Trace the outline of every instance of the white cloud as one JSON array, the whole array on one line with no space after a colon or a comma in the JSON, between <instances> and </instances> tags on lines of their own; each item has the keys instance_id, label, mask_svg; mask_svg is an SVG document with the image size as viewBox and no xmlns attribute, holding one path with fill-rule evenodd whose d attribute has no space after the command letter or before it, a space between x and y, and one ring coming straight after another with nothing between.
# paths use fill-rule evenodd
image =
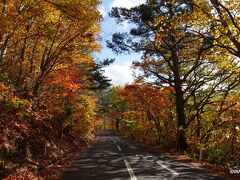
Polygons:
<instances>
[{"instance_id":1,"label":"white cloud","mask_svg":"<svg viewBox=\"0 0 240 180\"><path fill-rule=\"evenodd\" d=\"M98 7L98 10L102 16L104 18L107 14L105 7L102 5Z\"/></svg>"},{"instance_id":2,"label":"white cloud","mask_svg":"<svg viewBox=\"0 0 240 180\"><path fill-rule=\"evenodd\" d=\"M111 83L116 86L119 85L125 85L127 83L129 84L133 82L132 71L130 68L131 64L131 62L128 62L124 64L113 64L105 68L104 67L105 73L105 75L111 79L112 79Z\"/></svg>"},{"instance_id":3,"label":"white cloud","mask_svg":"<svg viewBox=\"0 0 240 180\"><path fill-rule=\"evenodd\" d=\"M142 4L146 2L146 0L113 0L113 1L109 6L110 10L112 7L119 7L130 8L136 6L140 4Z\"/></svg>"}]
</instances>

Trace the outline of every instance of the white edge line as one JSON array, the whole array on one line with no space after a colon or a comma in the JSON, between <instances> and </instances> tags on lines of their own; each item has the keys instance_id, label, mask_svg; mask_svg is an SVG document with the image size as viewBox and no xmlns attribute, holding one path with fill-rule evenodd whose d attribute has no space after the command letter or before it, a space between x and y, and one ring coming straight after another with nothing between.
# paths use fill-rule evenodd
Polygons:
<instances>
[{"instance_id":1,"label":"white edge line","mask_svg":"<svg viewBox=\"0 0 240 180\"><path fill-rule=\"evenodd\" d=\"M179 174L179 173L172 169L171 169L162 163L162 162L164 162L159 160L155 162L167 170L171 172L174 176L178 176Z\"/></svg>"},{"instance_id":2,"label":"white edge line","mask_svg":"<svg viewBox=\"0 0 240 180\"><path fill-rule=\"evenodd\" d=\"M114 138L111 137L111 139L115 144L116 142L114 139Z\"/></svg>"},{"instance_id":3,"label":"white edge line","mask_svg":"<svg viewBox=\"0 0 240 180\"><path fill-rule=\"evenodd\" d=\"M111 136L111 140L115 143L116 143L115 138L114 140Z\"/></svg>"},{"instance_id":4,"label":"white edge line","mask_svg":"<svg viewBox=\"0 0 240 180\"><path fill-rule=\"evenodd\" d=\"M130 176L130 179L133 180L137 180L137 179L130 165L126 159L124 159L124 162L127 168L128 172Z\"/></svg>"},{"instance_id":5,"label":"white edge line","mask_svg":"<svg viewBox=\"0 0 240 180\"><path fill-rule=\"evenodd\" d=\"M119 151L123 151L122 150L118 144L117 146L119 150Z\"/></svg>"}]
</instances>

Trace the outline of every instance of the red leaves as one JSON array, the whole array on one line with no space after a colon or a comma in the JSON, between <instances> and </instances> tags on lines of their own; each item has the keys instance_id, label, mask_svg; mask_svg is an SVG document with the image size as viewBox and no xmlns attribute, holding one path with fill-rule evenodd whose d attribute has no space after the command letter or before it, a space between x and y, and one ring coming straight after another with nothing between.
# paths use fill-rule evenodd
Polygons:
<instances>
[{"instance_id":1,"label":"red leaves","mask_svg":"<svg viewBox=\"0 0 240 180\"><path fill-rule=\"evenodd\" d=\"M127 85L122 93L121 93L126 101L130 103L139 103L137 104L143 106L143 109L145 109L150 105L157 105L158 107L163 106L168 106L168 103L170 106L170 99L169 97L173 91L172 88L169 87L165 88L161 88L149 85L128 85L128 87Z\"/></svg>"},{"instance_id":2,"label":"red leaves","mask_svg":"<svg viewBox=\"0 0 240 180\"><path fill-rule=\"evenodd\" d=\"M45 81L48 85L49 86L57 92L57 95L64 97L65 97L73 93L75 93L79 90L81 89L81 85L79 82L80 76L78 71L74 69L60 69L62 70L57 70L48 77Z\"/></svg>"}]
</instances>

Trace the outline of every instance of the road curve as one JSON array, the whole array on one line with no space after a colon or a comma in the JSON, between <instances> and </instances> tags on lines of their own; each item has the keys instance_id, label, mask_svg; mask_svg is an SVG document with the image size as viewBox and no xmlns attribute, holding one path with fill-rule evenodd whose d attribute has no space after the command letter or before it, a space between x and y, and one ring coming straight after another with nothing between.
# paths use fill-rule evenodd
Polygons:
<instances>
[{"instance_id":1,"label":"road curve","mask_svg":"<svg viewBox=\"0 0 240 180\"><path fill-rule=\"evenodd\" d=\"M97 141L77 159L73 163L68 170L64 172L62 180L133 180L167 180L180 179L184 180L188 179L193 180L217 180L228 179L217 175L202 169L194 167L192 165L185 163L160 155L153 151L145 147L134 145L128 141L122 139L116 135L112 132L108 131L99 132Z\"/></svg>"}]
</instances>

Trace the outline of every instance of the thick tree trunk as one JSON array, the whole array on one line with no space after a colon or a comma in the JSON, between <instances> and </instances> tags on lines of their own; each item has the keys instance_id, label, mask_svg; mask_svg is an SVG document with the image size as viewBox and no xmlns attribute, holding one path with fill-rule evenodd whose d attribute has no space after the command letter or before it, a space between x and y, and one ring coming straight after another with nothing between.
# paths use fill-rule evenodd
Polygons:
<instances>
[{"instance_id":1,"label":"thick tree trunk","mask_svg":"<svg viewBox=\"0 0 240 180\"><path fill-rule=\"evenodd\" d=\"M177 141L178 145L178 149L181 151L185 151L187 148L187 143L185 135L186 125L185 115L184 108L183 94L181 90L181 89L176 88L176 102L177 108L176 106L177 111L178 123L178 137Z\"/></svg>"},{"instance_id":2,"label":"thick tree trunk","mask_svg":"<svg viewBox=\"0 0 240 180\"><path fill-rule=\"evenodd\" d=\"M174 84L176 99L176 106L178 122L176 123L178 123L177 146L178 150L183 151L185 151L187 148L187 143L185 135L186 125L185 115L184 104L184 100L182 88L182 82L180 76L179 62L178 61L177 53L175 50L173 53L173 62L174 80Z\"/></svg>"}]
</instances>

